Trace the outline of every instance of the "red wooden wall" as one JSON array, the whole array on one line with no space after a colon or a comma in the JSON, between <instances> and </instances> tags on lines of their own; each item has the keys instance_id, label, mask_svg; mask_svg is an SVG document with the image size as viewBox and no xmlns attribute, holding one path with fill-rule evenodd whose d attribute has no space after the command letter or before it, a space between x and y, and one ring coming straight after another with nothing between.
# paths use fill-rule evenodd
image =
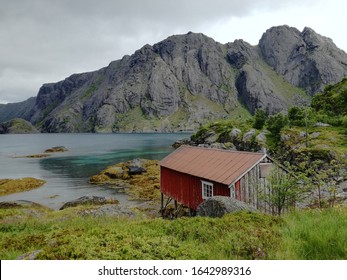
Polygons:
<instances>
[{"instance_id":1,"label":"red wooden wall","mask_svg":"<svg viewBox=\"0 0 347 280\"><path fill-rule=\"evenodd\" d=\"M216 196L218 195L223 196L230 196L230 190L227 185L225 185L205 179L193 176L184 173L178 172L161 166L161 192L167 196L172 198L176 200L180 203L196 211L198 205L203 202L202 193L202 185L201 180L207 181L213 183L213 195Z\"/></svg>"}]
</instances>

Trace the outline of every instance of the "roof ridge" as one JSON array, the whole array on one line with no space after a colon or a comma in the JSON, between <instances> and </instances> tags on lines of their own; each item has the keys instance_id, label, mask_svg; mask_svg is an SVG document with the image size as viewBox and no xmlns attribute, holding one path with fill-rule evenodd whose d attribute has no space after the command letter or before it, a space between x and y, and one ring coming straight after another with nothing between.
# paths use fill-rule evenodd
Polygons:
<instances>
[{"instance_id":1,"label":"roof ridge","mask_svg":"<svg viewBox=\"0 0 347 280\"><path fill-rule=\"evenodd\" d=\"M181 148L187 147L188 148L198 149L207 150L211 150L220 152L235 153L255 154L259 154L263 155L267 153L257 152L244 151L232 150L227 150L215 148L205 147L194 146L188 145L181 145L177 150Z\"/></svg>"}]
</instances>

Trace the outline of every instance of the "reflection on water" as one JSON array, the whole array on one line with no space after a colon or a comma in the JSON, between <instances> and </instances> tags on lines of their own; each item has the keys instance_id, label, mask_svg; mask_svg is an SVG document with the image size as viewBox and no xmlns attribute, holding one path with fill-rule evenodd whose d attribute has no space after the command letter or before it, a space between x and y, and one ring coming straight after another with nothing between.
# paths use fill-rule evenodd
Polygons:
<instances>
[{"instance_id":1,"label":"reflection on water","mask_svg":"<svg viewBox=\"0 0 347 280\"><path fill-rule=\"evenodd\" d=\"M134 202L129 202L126 195L110 188L92 185L88 183L89 177L98 173L107 166L136 158L161 159L173 150L171 144L178 139L189 136L188 134L37 134L33 135L0 135L0 178L36 177L48 181L43 187L31 191L0 197L0 201L7 201L21 199L37 202L55 209L59 208L64 202L86 195L112 196L121 202L129 204ZM50 147L63 145L68 148L69 152L53 154L51 157L38 159L32 158L13 158L14 155L28 155L41 152Z\"/></svg>"}]
</instances>

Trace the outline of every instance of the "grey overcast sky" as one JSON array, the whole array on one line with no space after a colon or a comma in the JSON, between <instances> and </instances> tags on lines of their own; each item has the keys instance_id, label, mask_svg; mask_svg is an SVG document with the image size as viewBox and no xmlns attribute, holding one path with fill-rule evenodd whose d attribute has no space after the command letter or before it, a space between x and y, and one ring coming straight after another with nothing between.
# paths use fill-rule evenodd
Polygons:
<instances>
[{"instance_id":1,"label":"grey overcast sky","mask_svg":"<svg viewBox=\"0 0 347 280\"><path fill-rule=\"evenodd\" d=\"M123 0L0 0L0 103L17 102L35 96L43 83L56 82L75 73L93 71L108 65L111 61L119 59L124 55L132 53L146 44L154 44L174 34L183 34L190 31L203 33L222 43L231 42L237 39L242 39L254 45L258 44L259 39L266 30L273 26L286 24L297 28L301 31L306 26L313 28L316 32L332 39L338 47L347 52L347 15L347 0L341 0L258 0Z\"/></svg>"}]
</instances>

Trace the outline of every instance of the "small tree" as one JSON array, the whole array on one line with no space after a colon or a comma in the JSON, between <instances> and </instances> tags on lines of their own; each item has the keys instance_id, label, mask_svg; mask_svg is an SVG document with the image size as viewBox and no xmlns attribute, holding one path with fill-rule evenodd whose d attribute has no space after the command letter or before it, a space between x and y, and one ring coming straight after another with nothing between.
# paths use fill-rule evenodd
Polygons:
<instances>
[{"instance_id":1,"label":"small tree","mask_svg":"<svg viewBox=\"0 0 347 280\"><path fill-rule=\"evenodd\" d=\"M309 166L306 167L307 176L313 189L316 188L318 196L318 207L321 208L328 204L331 208L334 206L336 199L336 185L340 178L340 171L342 168L342 164L336 161L337 160L332 160L328 163L321 160L316 160L309 163ZM322 195L323 187L328 191L329 195L328 201L325 201Z\"/></svg>"},{"instance_id":2,"label":"small tree","mask_svg":"<svg viewBox=\"0 0 347 280\"><path fill-rule=\"evenodd\" d=\"M305 126L305 108L301 107L293 106L295 107L290 108L288 112L288 116L289 122L291 126Z\"/></svg>"},{"instance_id":3,"label":"small tree","mask_svg":"<svg viewBox=\"0 0 347 280\"><path fill-rule=\"evenodd\" d=\"M254 119L253 128L258 129L262 129L264 127L267 117L265 113L262 109L257 109L255 113Z\"/></svg>"},{"instance_id":4,"label":"small tree","mask_svg":"<svg viewBox=\"0 0 347 280\"><path fill-rule=\"evenodd\" d=\"M269 132L270 132L269 137L269 147L274 149L277 148L281 138L281 131L288 123L288 117L280 113L278 113L278 114L270 116L268 118L266 122L266 126Z\"/></svg>"},{"instance_id":5,"label":"small tree","mask_svg":"<svg viewBox=\"0 0 347 280\"><path fill-rule=\"evenodd\" d=\"M299 182L303 182L300 175L295 175L291 172L289 170L285 170L278 166L274 166L267 179L268 183L266 184L263 192L260 197L272 210L272 213L276 215L281 215L285 210L289 208L294 207L295 203L301 200L302 196L306 191ZM289 167L288 163L286 167Z\"/></svg>"}]
</instances>

